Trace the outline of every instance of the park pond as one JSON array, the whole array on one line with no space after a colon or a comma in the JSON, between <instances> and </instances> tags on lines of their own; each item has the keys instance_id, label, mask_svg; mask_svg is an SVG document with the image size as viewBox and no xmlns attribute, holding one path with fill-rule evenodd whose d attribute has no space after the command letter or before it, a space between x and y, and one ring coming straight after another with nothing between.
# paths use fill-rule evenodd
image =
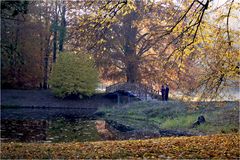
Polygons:
<instances>
[{"instance_id":1,"label":"park pond","mask_svg":"<svg viewBox=\"0 0 240 160\"><path fill-rule=\"evenodd\" d=\"M1 140L7 142L11 141L26 142L57 142L80 141L90 141L101 140L101 138L97 133L96 127L95 120L87 120L90 115L96 110L92 109L55 109L33 108L29 108L3 108L1 111Z\"/></svg>"},{"instance_id":2,"label":"park pond","mask_svg":"<svg viewBox=\"0 0 240 160\"><path fill-rule=\"evenodd\" d=\"M43 142L47 143L56 142L81 142L92 141L111 140L134 139L142 139L154 137L158 137L159 134L134 130L133 128L119 124L113 121L105 121L104 119L94 116L96 108L83 109L43 108L36 108L22 107L20 108L15 107L11 108L1 108L1 142Z\"/></svg>"},{"instance_id":3,"label":"park pond","mask_svg":"<svg viewBox=\"0 0 240 160\"><path fill-rule=\"evenodd\" d=\"M19 107L15 106L11 107L1 107L1 142L43 142L47 143L64 142L85 142L90 141L113 140L146 139L167 136L182 136L203 135L225 133L239 132L239 102L219 102L191 104L180 102L170 102L166 103L155 101L157 102L135 102L125 105L117 107L83 108L62 108L40 107ZM204 115L206 122L202 125L193 128L192 125L197 119L199 115Z\"/></svg>"}]
</instances>

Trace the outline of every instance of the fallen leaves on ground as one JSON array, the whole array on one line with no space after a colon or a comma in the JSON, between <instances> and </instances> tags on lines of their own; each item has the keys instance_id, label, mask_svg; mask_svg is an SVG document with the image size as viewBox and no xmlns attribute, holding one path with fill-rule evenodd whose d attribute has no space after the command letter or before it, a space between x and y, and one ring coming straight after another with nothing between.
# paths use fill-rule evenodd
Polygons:
<instances>
[{"instance_id":1,"label":"fallen leaves on ground","mask_svg":"<svg viewBox=\"0 0 240 160\"><path fill-rule=\"evenodd\" d=\"M1 159L44 159L48 158L55 159L79 159L83 158L100 159L131 158L161 158L159 159L172 158L191 159L196 158L207 159L211 158L226 159L237 159L240 157L239 144L240 138L240 134L223 134L219 135L200 136L186 137L173 137L153 139L143 140L110 141L89 142L81 143L54 143L50 144L44 143L1 143Z\"/></svg>"}]
</instances>

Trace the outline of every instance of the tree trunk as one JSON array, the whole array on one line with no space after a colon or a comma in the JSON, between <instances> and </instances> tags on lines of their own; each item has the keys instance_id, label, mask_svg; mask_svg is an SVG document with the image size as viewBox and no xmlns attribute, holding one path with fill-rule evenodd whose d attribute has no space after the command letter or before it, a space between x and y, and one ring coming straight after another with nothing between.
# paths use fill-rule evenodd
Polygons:
<instances>
[{"instance_id":1,"label":"tree trunk","mask_svg":"<svg viewBox=\"0 0 240 160\"><path fill-rule=\"evenodd\" d=\"M43 57L44 55L44 48L43 50L44 44L43 34L42 29L39 34L40 40L40 52L41 56L40 54L41 59L41 63L44 59ZM41 77L42 79L44 74L43 68L44 64L43 66L43 62L40 66L41 73ZM44 88L43 87L43 82L41 81L39 85L40 89ZM39 18L40 24L42 23L42 18L41 17L43 16L40 16L40 20ZM40 9L40 14L42 14L41 11Z\"/></svg>"},{"instance_id":2,"label":"tree trunk","mask_svg":"<svg viewBox=\"0 0 240 160\"><path fill-rule=\"evenodd\" d=\"M44 61L44 74L43 85L43 89L47 89L48 87L48 58L45 54Z\"/></svg>"},{"instance_id":3,"label":"tree trunk","mask_svg":"<svg viewBox=\"0 0 240 160\"><path fill-rule=\"evenodd\" d=\"M44 89L48 89L48 73L49 59L49 47L50 35L49 38L46 38L46 44L45 48L46 46L45 50L44 61L44 72L43 83L43 87Z\"/></svg>"},{"instance_id":4,"label":"tree trunk","mask_svg":"<svg viewBox=\"0 0 240 160\"><path fill-rule=\"evenodd\" d=\"M54 31L53 38L53 63L57 62L56 61L57 47L57 31Z\"/></svg>"},{"instance_id":5,"label":"tree trunk","mask_svg":"<svg viewBox=\"0 0 240 160\"><path fill-rule=\"evenodd\" d=\"M59 36L59 51L62 52L63 52L64 48L64 42L66 31L66 17L65 19L66 12L66 8L65 1L63 0L62 3L63 7L62 5L61 20L61 24Z\"/></svg>"},{"instance_id":6,"label":"tree trunk","mask_svg":"<svg viewBox=\"0 0 240 160\"><path fill-rule=\"evenodd\" d=\"M43 77L43 88L46 89L48 88L48 75L49 61L50 47L50 43L51 31L49 30L50 28L50 17L47 16L45 19L45 36L44 34L45 38L44 51L44 57L43 68L44 72ZM48 7L46 7L45 13L48 13ZM47 6L47 3L46 4Z\"/></svg>"},{"instance_id":7,"label":"tree trunk","mask_svg":"<svg viewBox=\"0 0 240 160\"><path fill-rule=\"evenodd\" d=\"M137 29L134 25L134 20L136 20L138 16L136 12L133 12L126 16L123 22L124 27L122 28L124 29L125 45L124 43L125 56L126 74L127 82L132 83L136 83L138 80L138 57L136 54L136 49Z\"/></svg>"},{"instance_id":8,"label":"tree trunk","mask_svg":"<svg viewBox=\"0 0 240 160\"><path fill-rule=\"evenodd\" d=\"M57 32L58 20L58 16L57 9L58 3L56 0L55 4L55 8L54 15L55 13L54 17L53 30L54 28L53 37L53 63L57 62L56 61L57 47Z\"/></svg>"},{"instance_id":9,"label":"tree trunk","mask_svg":"<svg viewBox=\"0 0 240 160\"><path fill-rule=\"evenodd\" d=\"M20 70L20 65L18 65L22 63L22 59L21 55L19 55L18 47L19 37L19 30L20 32L19 27L20 24L19 21L17 21L16 31L16 35L14 49L15 47L15 56L16 54L15 58L17 59L14 60L15 62L14 70L16 78L17 86L21 86L22 84L21 85Z\"/></svg>"},{"instance_id":10,"label":"tree trunk","mask_svg":"<svg viewBox=\"0 0 240 160\"><path fill-rule=\"evenodd\" d=\"M127 65L126 72L127 82L130 83L137 83L138 81L138 68L136 64L134 63L130 63Z\"/></svg>"}]
</instances>

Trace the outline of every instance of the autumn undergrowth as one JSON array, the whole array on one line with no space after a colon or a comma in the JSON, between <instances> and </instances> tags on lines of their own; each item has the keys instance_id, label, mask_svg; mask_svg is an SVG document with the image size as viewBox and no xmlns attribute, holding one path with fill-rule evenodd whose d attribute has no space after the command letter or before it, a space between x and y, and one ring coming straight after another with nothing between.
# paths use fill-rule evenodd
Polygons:
<instances>
[{"instance_id":1,"label":"autumn undergrowth","mask_svg":"<svg viewBox=\"0 0 240 160\"><path fill-rule=\"evenodd\" d=\"M193 102L171 101L167 102L155 101L147 101L143 102L134 102L123 106L99 108L98 112L103 112L106 114L103 118L116 121L122 124L130 126L136 129L151 130L156 131L160 129L169 130L187 131L191 133L200 134L211 134L228 133L232 133L239 132L239 107L238 102ZM194 128L192 126L197 119L201 114L206 118L206 123L200 125Z\"/></svg>"},{"instance_id":2,"label":"autumn undergrowth","mask_svg":"<svg viewBox=\"0 0 240 160\"><path fill-rule=\"evenodd\" d=\"M145 158L150 159L210 159L238 159L240 156L239 148L240 134L220 134L218 135L203 136L181 137L173 137L142 140L111 141L88 142L82 143L79 142L75 143L74 142L68 143L1 143L1 159L117 159L121 158L128 159L134 158L145 159Z\"/></svg>"}]
</instances>

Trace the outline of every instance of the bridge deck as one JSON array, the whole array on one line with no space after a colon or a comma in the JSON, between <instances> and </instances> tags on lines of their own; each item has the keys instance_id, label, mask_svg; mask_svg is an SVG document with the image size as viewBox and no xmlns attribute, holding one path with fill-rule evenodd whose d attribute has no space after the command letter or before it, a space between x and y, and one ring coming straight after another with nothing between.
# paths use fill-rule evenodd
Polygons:
<instances>
[{"instance_id":1,"label":"bridge deck","mask_svg":"<svg viewBox=\"0 0 240 160\"><path fill-rule=\"evenodd\" d=\"M149 99L150 96L152 100L153 99L159 99L162 97L159 95L159 91L154 90L153 88L142 84L136 83L118 83L107 87L106 90L107 93L111 93L122 90L128 92L132 93L133 94L138 98L142 100L146 100Z\"/></svg>"}]
</instances>

